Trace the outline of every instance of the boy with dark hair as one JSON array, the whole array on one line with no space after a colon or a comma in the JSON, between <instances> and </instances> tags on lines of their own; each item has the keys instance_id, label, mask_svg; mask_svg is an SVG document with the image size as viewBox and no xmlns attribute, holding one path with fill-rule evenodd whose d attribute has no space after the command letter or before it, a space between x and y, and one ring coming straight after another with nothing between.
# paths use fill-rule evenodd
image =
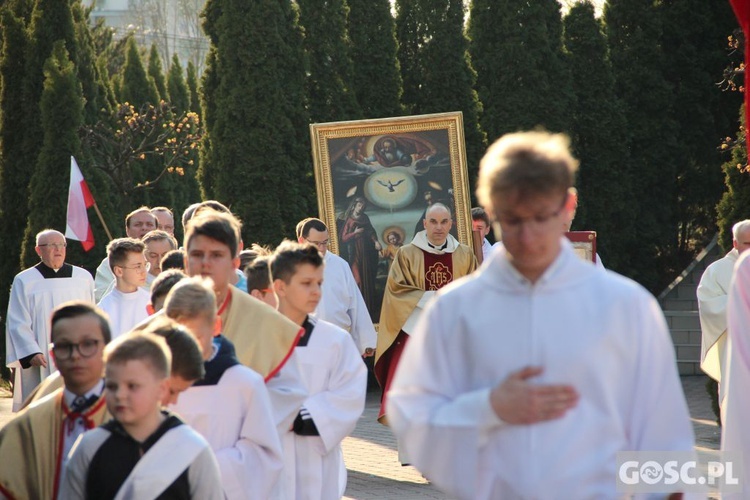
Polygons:
<instances>
[{"instance_id":1,"label":"boy with dark hair","mask_svg":"<svg viewBox=\"0 0 750 500\"><path fill-rule=\"evenodd\" d=\"M236 292L229 284L238 260L240 225L236 218L230 215L208 210L193 217L188 224L185 239L187 273L191 276L201 275L212 279L221 325L221 333L234 344L239 361L262 376L267 384L278 429L282 432L288 429L305 394L293 354L302 329L278 312L260 303L245 293Z\"/></svg>"},{"instance_id":2,"label":"boy with dark hair","mask_svg":"<svg viewBox=\"0 0 750 500\"><path fill-rule=\"evenodd\" d=\"M131 238L120 238L111 241L107 246L109 264L115 276L116 282L114 288L102 298L98 306L108 314L112 331L115 338L131 329L148 316L147 306L150 300L149 293L140 288L146 284L147 262L144 256L145 245L142 241Z\"/></svg>"},{"instance_id":3,"label":"boy with dark hair","mask_svg":"<svg viewBox=\"0 0 750 500\"><path fill-rule=\"evenodd\" d=\"M305 332L295 350L309 395L297 414L292 428L283 435L285 466L280 484L286 498L299 498L303 497L327 499L343 497L347 477L340 442L353 431L364 409L367 377L365 366L351 336L344 330L326 321L309 317L320 301L323 278L323 259L315 246L285 241L277 248L271 262L271 271L275 290L279 298L279 311L303 328Z\"/></svg>"},{"instance_id":4,"label":"boy with dark hair","mask_svg":"<svg viewBox=\"0 0 750 500\"><path fill-rule=\"evenodd\" d=\"M61 490L61 496L66 499L103 498L142 498L223 499L218 468L214 456L205 440L177 417L161 410L161 402L168 393L168 379L170 372L171 355L164 338L148 333L138 332L122 337L106 349L106 393L107 407L114 417L110 422L84 435L72 450Z\"/></svg>"},{"instance_id":5,"label":"boy with dark hair","mask_svg":"<svg viewBox=\"0 0 750 500\"><path fill-rule=\"evenodd\" d=\"M273 288L269 266L270 260L270 256L257 256L245 269L245 274L247 278L248 294L276 309L278 306L278 301Z\"/></svg>"},{"instance_id":6,"label":"boy with dark hair","mask_svg":"<svg viewBox=\"0 0 750 500\"><path fill-rule=\"evenodd\" d=\"M196 337L204 350L206 376L183 393L171 408L178 413L208 441L218 460L225 495L229 499L267 499L277 480L282 466L281 448L264 379L254 371L240 364L235 355L233 345L223 336L214 336L216 320L216 302L210 281L196 277L180 281L168 295L165 305L166 315L189 328Z\"/></svg>"},{"instance_id":7,"label":"boy with dark hair","mask_svg":"<svg viewBox=\"0 0 750 500\"><path fill-rule=\"evenodd\" d=\"M164 271L156 278L152 284L151 290L150 303L148 309L149 314L153 314L160 311L163 307L166 297L171 289L181 280L187 277L181 270L171 269L170 270Z\"/></svg>"},{"instance_id":8,"label":"boy with dark hair","mask_svg":"<svg viewBox=\"0 0 750 500\"><path fill-rule=\"evenodd\" d=\"M491 251L494 246L498 246L498 244L492 245L486 237L489 233L492 226L488 215L482 207L475 207L471 209L472 223L473 231L479 231L482 237L482 243L483 261L488 258Z\"/></svg>"},{"instance_id":9,"label":"boy with dark hair","mask_svg":"<svg viewBox=\"0 0 750 500\"><path fill-rule=\"evenodd\" d=\"M179 270L184 271L185 267L185 258L186 256L184 251L180 249L176 249L171 251L164 255L161 261L160 266L163 272L171 269L175 269Z\"/></svg>"},{"instance_id":10,"label":"boy with dark hair","mask_svg":"<svg viewBox=\"0 0 750 500\"><path fill-rule=\"evenodd\" d=\"M111 337L106 316L92 304L84 302L66 302L52 312L51 327L52 355L64 385L27 408L0 430L0 454L3 458L3 464L0 468L0 497L17 498L57 498L61 475L67 455L77 438L87 430L103 423L109 417L103 399L103 348Z\"/></svg>"}]
</instances>

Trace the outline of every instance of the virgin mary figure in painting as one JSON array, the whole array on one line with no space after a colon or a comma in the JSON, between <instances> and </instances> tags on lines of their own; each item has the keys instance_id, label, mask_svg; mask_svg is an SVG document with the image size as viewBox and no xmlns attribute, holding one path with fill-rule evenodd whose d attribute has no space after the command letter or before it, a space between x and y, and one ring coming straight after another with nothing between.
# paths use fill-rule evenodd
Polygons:
<instances>
[{"instance_id":1,"label":"virgin mary figure in painting","mask_svg":"<svg viewBox=\"0 0 750 500\"><path fill-rule=\"evenodd\" d=\"M368 216L365 212L366 200L362 197L355 197L350 203L343 216L343 225L340 232L341 250L342 256L349 262L355 280L360 289L368 309L371 313L378 310L375 284L379 252L381 248L376 232L372 225Z\"/></svg>"}]
</instances>

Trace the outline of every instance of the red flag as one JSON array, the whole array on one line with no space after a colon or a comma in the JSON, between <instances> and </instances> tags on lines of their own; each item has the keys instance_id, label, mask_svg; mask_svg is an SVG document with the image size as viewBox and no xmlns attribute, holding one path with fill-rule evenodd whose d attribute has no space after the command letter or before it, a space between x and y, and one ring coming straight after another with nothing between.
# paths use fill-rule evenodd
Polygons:
<instances>
[{"instance_id":1,"label":"red flag","mask_svg":"<svg viewBox=\"0 0 750 500\"><path fill-rule=\"evenodd\" d=\"M730 0L730 3L738 20L744 34L745 42L744 48L745 64L744 78L745 78L744 92L745 106L745 124L746 140L750 146L750 134L747 133L747 128L750 127L750 93L748 93L748 84L750 84L750 69L748 63L750 60L750 0Z\"/></svg>"},{"instance_id":2,"label":"red flag","mask_svg":"<svg viewBox=\"0 0 750 500\"><path fill-rule=\"evenodd\" d=\"M70 239L80 241L85 251L88 251L94 247L94 239L91 227L88 218L87 209L94 205L94 200L78 166L75 158L71 156L71 169L68 200L66 229L65 236Z\"/></svg>"}]
</instances>

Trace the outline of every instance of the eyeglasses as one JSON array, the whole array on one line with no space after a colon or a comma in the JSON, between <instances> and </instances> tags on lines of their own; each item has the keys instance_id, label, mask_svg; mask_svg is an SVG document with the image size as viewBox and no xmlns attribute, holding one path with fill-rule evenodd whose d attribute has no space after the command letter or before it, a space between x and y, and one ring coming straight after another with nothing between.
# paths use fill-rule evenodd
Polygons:
<instances>
[{"instance_id":1,"label":"eyeglasses","mask_svg":"<svg viewBox=\"0 0 750 500\"><path fill-rule=\"evenodd\" d=\"M98 350L98 345L100 341L95 339L86 339L79 343L63 343L53 344L52 350L57 360L66 360L72 357L74 349L77 350L81 357L87 358L93 356Z\"/></svg>"},{"instance_id":2,"label":"eyeglasses","mask_svg":"<svg viewBox=\"0 0 750 500\"><path fill-rule=\"evenodd\" d=\"M553 213L546 215L536 215L531 217L523 218L518 217L498 215L497 219L501 226L503 233L519 233L525 225L529 231L536 233L542 232L546 227L546 225L558 217L564 210L567 199L566 196L559 208Z\"/></svg>"},{"instance_id":3,"label":"eyeglasses","mask_svg":"<svg viewBox=\"0 0 750 500\"><path fill-rule=\"evenodd\" d=\"M307 242L312 244L320 248L321 247L326 247L328 246L330 241L329 239L322 241L314 241L307 239L306 240Z\"/></svg>"},{"instance_id":4,"label":"eyeglasses","mask_svg":"<svg viewBox=\"0 0 750 500\"><path fill-rule=\"evenodd\" d=\"M134 270L137 272L144 272L146 269L146 265L142 264L137 264L133 266L116 266L114 267L119 267L125 269L129 269Z\"/></svg>"},{"instance_id":5,"label":"eyeglasses","mask_svg":"<svg viewBox=\"0 0 750 500\"><path fill-rule=\"evenodd\" d=\"M61 249L66 247L68 245L65 243L49 243L45 244L40 244L36 246L43 247L49 247L55 249Z\"/></svg>"}]
</instances>

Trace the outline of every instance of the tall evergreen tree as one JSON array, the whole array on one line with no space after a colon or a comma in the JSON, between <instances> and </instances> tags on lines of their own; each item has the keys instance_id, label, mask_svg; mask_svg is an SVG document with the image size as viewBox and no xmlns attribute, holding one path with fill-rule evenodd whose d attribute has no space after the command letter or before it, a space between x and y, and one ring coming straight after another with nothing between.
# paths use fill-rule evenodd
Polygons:
<instances>
[{"instance_id":1,"label":"tall evergreen tree","mask_svg":"<svg viewBox=\"0 0 750 500\"><path fill-rule=\"evenodd\" d=\"M579 194L579 204L573 228L581 230L596 230L598 234L598 250L608 268L627 274L632 261L638 258L638 246L631 244L636 238L634 222L634 201L629 178L624 170L627 157L627 129L621 104L614 93L614 80L601 23L596 19L593 4L581 2L572 7L564 20L565 43L576 101L572 110L571 135L576 155L580 161L577 183Z\"/></svg>"},{"instance_id":2,"label":"tall evergreen tree","mask_svg":"<svg viewBox=\"0 0 750 500\"><path fill-rule=\"evenodd\" d=\"M477 90L483 106L482 125L491 141L508 132L531 129L541 126L552 131L569 131L570 113L574 100L569 72L565 64L562 46L562 30L560 6L556 0L540 0L532 2L524 0L472 0L468 30L472 60L477 73Z\"/></svg>"},{"instance_id":3,"label":"tall evergreen tree","mask_svg":"<svg viewBox=\"0 0 750 500\"><path fill-rule=\"evenodd\" d=\"M350 40L347 33L347 18L349 9L346 0L332 0L324 2L317 0L298 0L299 10L299 22L305 30L304 46L309 61L307 85L307 93L309 100L309 113L313 122L327 122L357 119L361 117L361 110L356 98L352 82L353 69L350 54Z\"/></svg>"},{"instance_id":4,"label":"tall evergreen tree","mask_svg":"<svg viewBox=\"0 0 750 500\"><path fill-rule=\"evenodd\" d=\"M182 170L186 173L180 178L169 177L168 181L172 186L174 202L172 207L182 210L190 204L199 200L200 196L199 186L196 176L199 159L197 150L193 150L190 155L187 166ZM190 111L189 91L185 81L182 67L178 55L174 53L167 77L167 91L170 98L170 104L176 116L181 116ZM193 165L188 164L191 160Z\"/></svg>"},{"instance_id":5,"label":"tall evergreen tree","mask_svg":"<svg viewBox=\"0 0 750 500\"><path fill-rule=\"evenodd\" d=\"M737 24L728 2L707 2L699 0L664 0L661 5L662 14L665 19L663 45L670 55L666 59L666 77L673 87L675 100L674 114L679 140L671 154L677 166L678 190L678 254L685 265L693 258L695 252L711 239L716 230L715 221L715 207L723 192L722 159L716 148L717 139L731 134L736 126L735 112L740 103L738 93L721 91L714 83L726 65L726 37ZM732 111L727 114L728 106Z\"/></svg>"},{"instance_id":6,"label":"tall evergreen tree","mask_svg":"<svg viewBox=\"0 0 750 500\"><path fill-rule=\"evenodd\" d=\"M137 110L146 104L156 105L159 101L159 95L153 80L149 78L144 67L139 50L134 38L130 37L127 43L127 48L125 64L123 68L121 92L120 98L122 102L127 102L134 106Z\"/></svg>"},{"instance_id":7,"label":"tall evergreen tree","mask_svg":"<svg viewBox=\"0 0 750 500\"><path fill-rule=\"evenodd\" d=\"M220 89L218 50L218 36L215 41L213 39L206 58L206 66L202 77L200 106L202 111L201 117L203 121L205 132L199 153L200 157L200 162L197 175L201 191L201 198L206 199L215 197L216 185L216 178L219 167L214 157L212 134L217 128L216 118L217 114L217 104ZM207 17L203 28L211 38L208 27L217 22ZM209 2L206 6L206 10L214 5Z\"/></svg>"},{"instance_id":8,"label":"tall evergreen tree","mask_svg":"<svg viewBox=\"0 0 750 500\"><path fill-rule=\"evenodd\" d=\"M190 100L188 88L185 82L183 71L178 55L174 53L167 77L167 92L170 98L169 102L175 110L176 114L180 115L190 110Z\"/></svg>"},{"instance_id":9,"label":"tall evergreen tree","mask_svg":"<svg viewBox=\"0 0 750 500\"><path fill-rule=\"evenodd\" d=\"M732 227L736 222L750 218L750 172L747 167L748 163L745 118L745 106L742 105L740 111L740 127L731 150L731 157L723 164L722 169L724 173L726 189L717 208L719 235L719 242L726 252L732 248Z\"/></svg>"},{"instance_id":10,"label":"tall evergreen tree","mask_svg":"<svg viewBox=\"0 0 750 500\"><path fill-rule=\"evenodd\" d=\"M147 72L150 79L154 82L159 98L168 102L170 100L168 95L163 68L160 55L155 44L152 44L150 49Z\"/></svg>"},{"instance_id":11,"label":"tall evergreen tree","mask_svg":"<svg viewBox=\"0 0 750 500\"><path fill-rule=\"evenodd\" d=\"M24 122L27 107L23 98L25 86L25 58L28 40L23 19L16 16L7 4L0 8L0 25L2 25L2 52L3 56L0 60L0 226L2 233L0 240L0 253L3 257L0 262L0 308L8 303L10 286L13 278L20 270L20 252L26 223L27 207L27 198L26 194L32 171L24 161L24 128L18 125ZM0 342L0 359L4 360L5 342ZM4 313L0 319L0 331L4 331Z\"/></svg>"},{"instance_id":12,"label":"tall evergreen tree","mask_svg":"<svg viewBox=\"0 0 750 500\"><path fill-rule=\"evenodd\" d=\"M40 115L39 104L44 83L43 67L45 63L52 53L53 44L59 40L63 40L71 60L75 62L78 58L78 52L72 13L70 3L57 0L37 0L34 7L29 28L30 32L29 49L25 59L26 65L25 73L27 78L24 99L28 104L27 112L23 123L24 131L24 145L23 160L27 165L35 165L43 137Z\"/></svg>"},{"instance_id":13,"label":"tall evergreen tree","mask_svg":"<svg viewBox=\"0 0 750 500\"><path fill-rule=\"evenodd\" d=\"M187 67L187 75L186 82L189 93L189 110L196 112L201 116L203 115L202 111L199 91L197 71L192 61L189 61Z\"/></svg>"},{"instance_id":14,"label":"tall evergreen tree","mask_svg":"<svg viewBox=\"0 0 750 500\"><path fill-rule=\"evenodd\" d=\"M479 124L481 105L474 87L476 76L468 52L468 41L464 33L464 9L462 0L409 0L397 2L397 22L403 27L408 20L416 19L418 28L412 35L416 37L416 60L407 62L401 59L402 73L406 84L405 68L414 68L422 72L410 76L418 85L418 89L410 89L409 95L410 101L405 101L408 94L404 94L405 103L414 114L461 111L463 116L469 173L473 183L480 159L486 147L486 137ZM405 32L399 30L399 36L407 36ZM411 14L407 9L415 9Z\"/></svg>"},{"instance_id":15,"label":"tall evergreen tree","mask_svg":"<svg viewBox=\"0 0 750 500\"><path fill-rule=\"evenodd\" d=\"M76 67L77 75L82 86L85 101L84 114L85 123L92 124L101 119L106 117L111 113L112 107L108 94L112 91L108 88L109 80L101 73L101 69L98 65L93 36L89 22L88 12L82 5L80 0L72 0L71 5L75 31L77 51L77 60L73 61Z\"/></svg>"},{"instance_id":16,"label":"tall evergreen tree","mask_svg":"<svg viewBox=\"0 0 750 500\"><path fill-rule=\"evenodd\" d=\"M677 146L677 125L674 119L674 91L665 77L666 58L662 45L662 18L654 0L611 0L605 5L604 16L618 98L622 100L629 130L630 142L629 166L627 170L633 182L637 212L635 216L641 253L629 275L655 293L670 282L680 266L676 259L677 241L676 211L677 207L677 169L675 159L672 155Z\"/></svg>"},{"instance_id":17,"label":"tall evergreen tree","mask_svg":"<svg viewBox=\"0 0 750 500\"><path fill-rule=\"evenodd\" d=\"M403 114L403 109L400 103L402 84L397 55L397 45L395 35L395 24L389 0L349 0L348 32L351 40L351 59L353 63L352 88L365 118L381 118Z\"/></svg>"},{"instance_id":18,"label":"tall evergreen tree","mask_svg":"<svg viewBox=\"0 0 750 500\"><path fill-rule=\"evenodd\" d=\"M37 164L31 179L28 220L23 243L23 254L25 267L32 265L39 260L34 251L34 236L45 227L64 228L67 202L67 198L60 193L60 187L68 185L65 181L69 176L71 156L77 156L80 151L80 143L78 131L83 122L83 102L81 85L77 78L75 67L68 55L64 41L60 40L54 43L52 54L44 66L45 82L40 104L43 134L43 140ZM49 182L56 178L61 182Z\"/></svg>"},{"instance_id":19,"label":"tall evergreen tree","mask_svg":"<svg viewBox=\"0 0 750 500\"><path fill-rule=\"evenodd\" d=\"M201 163L201 180L204 193L229 205L244 222L245 241L256 241L274 243L291 234L297 221L307 214L307 200L300 186L301 165L308 166L307 151L300 138L305 131L304 88L301 35L294 2L258 1L249 4L240 0L209 0L204 11L204 28L212 43L203 84L203 90L206 133Z\"/></svg>"}]
</instances>

